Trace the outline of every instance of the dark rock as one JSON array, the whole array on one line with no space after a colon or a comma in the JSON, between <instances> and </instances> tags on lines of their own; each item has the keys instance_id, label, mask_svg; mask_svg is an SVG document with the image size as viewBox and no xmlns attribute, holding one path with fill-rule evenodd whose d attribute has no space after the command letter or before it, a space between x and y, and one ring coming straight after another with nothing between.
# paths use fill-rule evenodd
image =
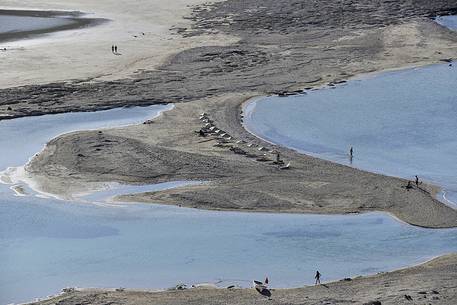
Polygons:
<instances>
[{"instance_id":1,"label":"dark rock","mask_svg":"<svg viewBox=\"0 0 457 305\"><path fill-rule=\"evenodd\" d=\"M380 301L371 301L369 302L362 304L364 305L382 305Z\"/></svg>"}]
</instances>

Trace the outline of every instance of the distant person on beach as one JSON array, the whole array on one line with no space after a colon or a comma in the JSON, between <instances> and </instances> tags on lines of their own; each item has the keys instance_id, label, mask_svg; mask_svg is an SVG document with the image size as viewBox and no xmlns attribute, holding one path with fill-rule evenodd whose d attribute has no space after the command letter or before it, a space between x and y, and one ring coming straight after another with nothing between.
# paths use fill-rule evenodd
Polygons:
<instances>
[{"instance_id":1,"label":"distant person on beach","mask_svg":"<svg viewBox=\"0 0 457 305\"><path fill-rule=\"evenodd\" d=\"M418 188L419 185L419 179L417 175L415 177L415 183Z\"/></svg>"},{"instance_id":2,"label":"distant person on beach","mask_svg":"<svg viewBox=\"0 0 457 305\"><path fill-rule=\"evenodd\" d=\"M117 53L118 52L117 49L118 49L116 44L114 47L114 52Z\"/></svg>"},{"instance_id":3,"label":"distant person on beach","mask_svg":"<svg viewBox=\"0 0 457 305\"><path fill-rule=\"evenodd\" d=\"M321 275L319 271L316 271L315 280L315 285L320 284L320 279Z\"/></svg>"},{"instance_id":4,"label":"distant person on beach","mask_svg":"<svg viewBox=\"0 0 457 305\"><path fill-rule=\"evenodd\" d=\"M349 152L351 159L353 156L353 151L354 153L353 148L351 145Z\"/></svg>"},{"instance_id":5,"label":"distant person on beach","mask_svg":"<svg viewBox=\"0 0 457 305\"><path fill-rule=\"evenodd\" d=\"M113 44L112 47L112 53L114 53L115 48Z\"/></svg>"}]
</instances>

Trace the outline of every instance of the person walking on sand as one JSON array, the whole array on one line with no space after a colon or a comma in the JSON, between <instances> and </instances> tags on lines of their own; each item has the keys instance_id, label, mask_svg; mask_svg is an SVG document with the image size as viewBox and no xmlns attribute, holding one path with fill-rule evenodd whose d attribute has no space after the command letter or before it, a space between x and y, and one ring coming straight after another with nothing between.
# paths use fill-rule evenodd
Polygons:
<instances>
[{"instance_id":1,"label":"person walking on sand","mask_svg":"<svg viewBox=\"0 0 457 305\"><path fill-rule=\"evenodd\" d=\"M320 279L321 275L319 271L316 271L315 280L315 285L322 283L320 281Z\"/></svg>"},{"instance_id":2,"label":"person walking on sand","mask_svg":"<svg viewBox=\"0 0 457 305\"><path fill-rule=\"evenodd\" d=\"M415 177L415 183L418 188L419 185L419 179L417 175Z\"/></svg>"}]
</instances>

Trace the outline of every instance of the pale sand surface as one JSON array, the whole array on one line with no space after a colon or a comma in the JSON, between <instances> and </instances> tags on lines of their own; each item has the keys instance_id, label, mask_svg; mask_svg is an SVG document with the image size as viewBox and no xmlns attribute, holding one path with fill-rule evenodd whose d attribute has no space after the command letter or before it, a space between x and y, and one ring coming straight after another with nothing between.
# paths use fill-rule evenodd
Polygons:
<instances>
[{"instance_id":1,"label":"pale sand surface","mask_svg":"<svg viewBox=\"0 0 457 305\"><path fill-rule=\"evenodd\" d=\"M34 0L27 1L5 0L0 3L0 8L5 9L81 11L91 18L106 18L112 21L95 27L61 32L35 39L1 43L0 47L6 47L9 51L0 53L0 69L2 73L0 80L0 88L32 84L43 84L52 82L76 79L80 80L91 79L116 79L128 77L139 69L153 70L172 53L188 48L207 45L224 45L237 40L226 35L202 36L191 39L182 39L177 35L173 35L169 28L177 25L186 27L189 22L181 17L190 13L189 5L202 4L205 0L155 0L121 1L108 0L86 1L82 0L70 1ZM111 53L112 44L117 44L122 55L116 56Z\"/></svg>"},{"instance_id":2,"label":"pale sand surface","mask_svg":"<svg viewBox=\"0 0 457 305\"><path fill-rule=\"evenodd\" d=\"M105 304L158 304L163 305L196 304L201 305L210 304L214 305L221 304L311 304L368 304L372 305L385 304L434 304L452 305L457 301L457 254L443 256L418 266L372 276L355 278L350 281L339 281L317 286L306 286L302 288L282 289L273 289L271 300L258 294L254 289L223 289L201 288L182 290L174 290L159 292L137 291L132 290L118 291L111 289L91 289L66 293L48 300L34 303L42 305L58 304L63 305L90 304L98 305ZM405 299L407 295L411 300ZM376 301L381 303L370 303Z\"/></svg>"}]
</instances>

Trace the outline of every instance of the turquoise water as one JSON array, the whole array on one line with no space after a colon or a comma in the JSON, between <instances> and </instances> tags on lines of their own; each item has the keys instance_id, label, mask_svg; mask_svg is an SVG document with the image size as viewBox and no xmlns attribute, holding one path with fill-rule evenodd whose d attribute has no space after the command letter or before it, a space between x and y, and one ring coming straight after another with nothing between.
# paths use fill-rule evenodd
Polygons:
<instances>
[{"instance_id":1,"label":"turquoise water","mask_svg":"<svg viewBox=\"0 0 457 305\"><path fill-rule=\"evenodd\" d=\"M425 67L385 73L356 80L335 87L312 91L304 95L285 97L272 96L254 102L247 106L246 111L245 126L253 133L272 142L290 147L304 153L371 171L413 179L416 174L423 180L429 181L444 187L449 205L457 200L457 67L442 64ZM354 157L351 162L348 153L351 145L354 149Z\"/></svg>"},{"instance_id":2,"label":"turquoise water","mask_svg":"<svg viewBox=\"0 0 457 305\"><path fill-rule=\"evenodd\" d=\"M97 287L166 288L179 283L191 284L209 282L222 286L233 284L249 286L252 280L269 276L273 287L289 287L312 283L316 268L322 273L325 281L395 269L418 263L437 255L457 251L457 229L433 230L419 228L404 224L383 213L372 213L361 215L335 215L331 216L201 211L170 206L135 204L102 205L83 202L69 202L32 196L16 197L7 185L0 184L0 304L26 301L56 293L65 286ZM51 138L63 132L138 123L170 108L169 106L154 106L145 108L116 109L97 113L72 113L24 118L0 122L0 168L22 165ZM150 190L153 186L128 186L118 188L114 193ZM114 194L111 190L83 198L99 202ZM154 186L158 188L169 188L186 182L176 182Z\"/></svg>"}]
</instances>

